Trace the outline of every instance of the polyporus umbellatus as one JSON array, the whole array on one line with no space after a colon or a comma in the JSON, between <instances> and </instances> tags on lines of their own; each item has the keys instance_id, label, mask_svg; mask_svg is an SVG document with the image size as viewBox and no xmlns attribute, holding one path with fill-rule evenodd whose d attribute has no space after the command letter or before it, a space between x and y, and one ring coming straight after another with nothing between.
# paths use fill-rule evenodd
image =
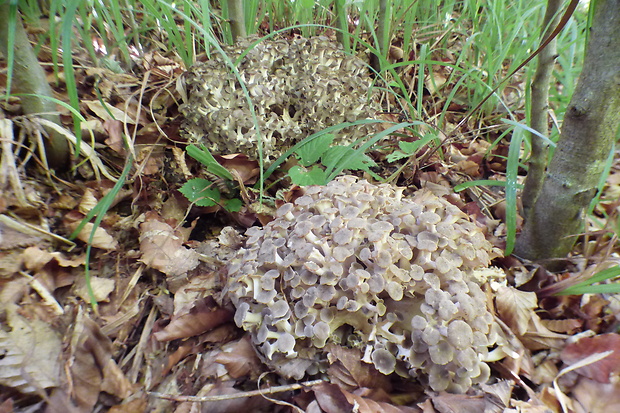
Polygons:
<instances>
[{"instance_id":1,"label":"polyporus umbellatus","mask_svg":"<svg viewBox=\"0 0 620 413\"><path fill-rule=\"evenodd\" d=\"M375 99L370 98L370 83L367 66L359 59L345 53L337 44L324 37L265 40L250 49L237 68L246 85L254 105L262 137L264 157L268 160L276 157L296 143L315 132L340 123L375 117L380 108ZM258 137L246 97L240 84L230 68L218 53L214 53L209 61L195 64L185 75L188 99L179 109L185 117L183 129L193 143L204 143L210 151L217 153L243 153L253 158L258 159ZM348 128L335 132L334 144L347 144L372 133L372 126L364 125ZM224 50L233 62L249 47L256 37L241 40L234 46L223 46Z\"/></svg>"},{"instance_id":2,"label":"polyporus umbellatus","mask_svg":"<svg viewBox=\"0 0 620 413\"><path fill-rule=\"evenodd\" d=\"M364 362L371 363L382 373L425 378L435 391L465 392L472 384L485 382L491 372L483 360L494 341L493 316L486 308L486 298L480 286L481 278L491 259L500 254L486 239L482 230L454 205L425 188L406 198L402 189L385 184L376 185L345 175L324 186L306 186L304 195L278 209L274 220L262 228L254 227L247 231L246 246L229 265L229 281L225 292L236 307L235 323L250 332L260 354L283 375L300 379L306 374L315 374L325 367L325 345L330 342L361 349Z\"/></svg>"}]
</instances>

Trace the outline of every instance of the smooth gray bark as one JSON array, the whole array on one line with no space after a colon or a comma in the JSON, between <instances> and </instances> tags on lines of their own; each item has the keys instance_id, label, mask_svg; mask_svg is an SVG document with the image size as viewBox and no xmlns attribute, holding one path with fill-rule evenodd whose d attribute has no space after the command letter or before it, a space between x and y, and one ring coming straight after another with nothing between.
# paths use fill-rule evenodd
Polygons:
<instances>
[{"instance_id":1,"label":"smooth gray bark","mask_svg":"<svg viewBox=\"0 0 620 413\"><path fill-rule=\"evenodd\" d=\"M245 17L243 4L243 0L228 0L228 6L229 18L233 43L235 43L239 37L247 37L245 22Z\"/></svg>"},{"instance_id":2,"label":"smooth gray bark","mask_svg":"<svg viewBox=\"0 0 620 413\"><path fill-rule=\"evenodd\" d=\"M515 253L523 258L534 260L563 257L569 253L576 240L576 235L583 231L584 212L596 192L596 187L620 125L620 0L598 0L592 24L590 40L587 47L583 70L565 116L560 139L547 171L541 191L535 202L516 245Z\"/></svg>"}]
</instances>

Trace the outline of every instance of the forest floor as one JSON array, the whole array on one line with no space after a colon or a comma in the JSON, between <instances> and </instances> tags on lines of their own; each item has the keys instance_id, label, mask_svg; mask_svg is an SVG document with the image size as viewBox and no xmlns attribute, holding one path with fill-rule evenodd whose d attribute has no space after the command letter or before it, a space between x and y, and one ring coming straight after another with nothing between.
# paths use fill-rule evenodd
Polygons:
<instances>
[{"instance_id":1,"label":"forest floor","mask_svg":"<svg viewBox=\"0 0 620 413\"><path fill-rule=\"evenodd\" d=\"M94 132L95 157L103 162L97 167L86 161L71 174L48 175L36 154L24 149L36 121L20 116L18 99L1 102L7 127L0 131L3 142L0 209L0 412L200 412L442 412L620 412L620 337L617 333L620 300L614 295L555 296L554 292L617 262L617 242L593 220L570 257L562 261L563 271L549 273L542 266L510 257L496 259L492 264L505 270L510 293L498 294L488 290L494 315L505 324L506 358L490 364L492 380L461 395L434 391L413 379L395 377L372 384L360 378L370 367L352 352L333 362L340 367L300 382L279 377L258 359L247 334L234 324L232 309L215 304L226 278L226 262L236 250L220 231L230 225L239 238L246 228L268 222L269 216L244 205L240 212L229 213L218 207L195 207L178 190L190 177L202 176L201 166L185 154L178 104L180 96L175 83L184 71L175 59L151 52L134 74L119 74L83 63L77 75L81 112ZM508 141L490 145L503 132L489 119L471 119L457 137L432 154L429 148L396 164L387 162L381 150L368 152L378 166L372 171L387 178L407 161L408 165L391 181L412 191L429 183L450 187L471 179L504 179ZM453 202L488 230L489 240L502 250L505 245L505 205L501 188L477 186L451 197ZM113 198L98 227L87 223L73 241L69 239L84 217L111 191L131 151L135 160L126 182ZM615 218L620 173L614 168L597 209ZM216 158L227 168L241 173L256 170L256 163L242 154ZM424 104L429 114L444 106L446 89L439 95L429 88ZM450 106L447 122L454 125L463 119L469 107ZM404 67L400 74L405 80L414 76L412 67ZM55 87L58 99L69 101L62 85ZM13 162L18 173L11 181L5 174ZM71 116L64 110L61 117L71 131ZM123 146L123 134L131 137L132 149ZM437 82L448 75L440 71L431 74ZM383 114L384 119L398 121L398 114ZM281 182L280 190L300 191ZM42 63L49 63L49 56L41 55ZM525 84L514 83L522 92ZM7 87L4 74L0 86Z\"/></svg>"}]
</instances>

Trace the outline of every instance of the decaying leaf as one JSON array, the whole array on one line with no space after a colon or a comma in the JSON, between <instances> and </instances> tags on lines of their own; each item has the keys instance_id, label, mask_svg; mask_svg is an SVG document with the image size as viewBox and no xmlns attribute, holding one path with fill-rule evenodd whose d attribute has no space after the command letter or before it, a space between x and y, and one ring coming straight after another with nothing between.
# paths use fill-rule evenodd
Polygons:
<instances>
[{"instance_id":1,"label":"decaying leaf","mask_svg":"<svg viewBox=\"0 0 620 413\"><path fill-rule=\"evenodd\" d=\"M330 361L330 366L328 370L328 374L332 383L338 384L345 389L349 390L353 390L360 387L371 388L380 388L386 390L390 390L390 385L388 377L378 372L372 364L361 362L362 354L358 349L350 349L331 343L325 348L328 352L328 361Z\"/></svg>"},{"instance_id":2,"label":"decaying leaf","mask_svg":"<svg viewBox=\"0 0 620 413\"><path fill-rule=\"evenodd\" d=\"M140 247L142 254L141 261L148 266L156 269L171 277L182 275L197 267L199 262L197 253L193 250L183 246L185 239L180 231L174 229L169 225L154 218L148 220L140 225Z\"/></svg>"},{"instance_id":3,"label":"decaying leaf","mask_svg":"<svg viewBox=\"0 0 620 413\"><path fill-rule=\"evenodd\" d=\"M574 401L573 405L575 413L607 413L620 411L620 383L602 383L582 377L572 391Z\"/></svg>"},{"instance_id":4,"label":"decaying leaf","mask_svg":"<svg viewBox=\"0 0 620 413\"><path fill-rule=\"evenodd\" d=\"M245 335L243 338L227 346L223 347L222 351L216 356L215 361L225 366L228 373L232 378L240 378L245 376L256 377L261 363L250 341L249 335Z\"/></svg>"},{"instance_id":5,"label":"decaying leaf","mask_svg":"<svg viewBox=\"0 0 620 413\"><path fill-rule=\"evenodd\" d=\"M582 367L576 370L581 375L601 383L617 382L620 377L620 335L615 333L610 333L591 337L584 337L577 341L566 346L561 354L561 359L565 364L570 365L575 363L597 353L602 353L610 350L614 352L606 357L600 360Z\"/></svg>"},{"instance_id":6,"label":"decaying leaf","mask_svg":"<svg viewBox=\"0 0 620 413\"><path fill-rule=\"evenodd\" d=\"M93 276L90 279L90 285L96 301L101 302L107 300L110 294L114 291L115 285L115 281L112 279ZM90 302L91 299L87 287L85 277L80 277L76 279L75 292L85 302Z\"/></svg>"},{"instance_id":7,"label":"decaying leaf","mask_svg":"<svg viewBox=\"0 0 620 413\"><path fill-rule=\"evenodd\" d=\"M500 317L511 329L515 333L521 336L524 335L528 328L530 320L533 314L533 310L537 307L537 301L536 294L532 292L526 292L503 286L498 289L496 300L496 306Z\"/></svg>"},{"instance_id":8,"label":"decaying leaf","mask_svg":"<svg viewBox=\"0 0 620 413\"><path fill-rule=\"evenodd\" d=\"M160 341L170 341L175 339L192 337L201 334L227 322L232 320L233 316L232 312L226 309L219 307L210 296L204 299L197 301L192 309L188 313L175 316L167 326L162 330L154 333L155 338Z\"/></svg>"},{"instance_id":9,"label":"decaying leaf","mask_svg":"<svg viewBox=\"0 0 620 413\"><path fill-rule=\"evenodd\" d=\"M5 307L6 320L2 323L5 328L0 329L0 384L14 388L25 394L30 394L50 387L59 386L60 361L58 356L61 352L61 339L49 324L37 319L28 319L19 315L17 305L12 304Z\"/></svg>"},{"instance_id":10,"label":"decaying leaf","mask_svg":"<svg viewBox=\"0 0 620 413\"><path fill-rule=\"evenodd\" d=\"M328 412L347 412L356 411L360 413L417 413L422 411L416 407L401 406L390 403L389 399L377 401L367 397L363 397L355 393L349 392L336 385L325 382L312 387L318 404L323 411Z\"/></svg>"}]
</instances>

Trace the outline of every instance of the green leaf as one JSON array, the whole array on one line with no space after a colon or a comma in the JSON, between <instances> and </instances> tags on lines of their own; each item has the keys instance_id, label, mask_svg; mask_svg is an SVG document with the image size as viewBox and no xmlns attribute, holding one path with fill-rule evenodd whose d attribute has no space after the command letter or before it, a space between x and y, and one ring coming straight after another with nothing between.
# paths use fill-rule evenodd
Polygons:
<instances>
[{"instance_id":1,"label":"green leaf","mask_svg":"<svg viewBox=\"0 0 620 413\"><path fill-rule=\"evenodd\" d=\"M230 212L236 212L240 211L243 204L241 200L237 198L232 198L234 199L229 199L225 200L224 205L225 209Z\"/></svg>"},{"instance_id":2,"label":"green leaf","mask_svg":"<svg viewBox=\"0 0 620 413\"><path fill-rule=\"evenodd\" d=\"M399 146L402 151L396 151L391 154L388 154L386 158L388 162L392 162L415 155L421 147L422 147L438 137L434 134L430 133L423 137L413 142L403 141L399 141Z\"/></svg>"},{"instance_id":3,"label":"green leaf","mask_svg":"<svg viewBox=\"0 0 620 413\"><path fill-rule=\"evenodd\" d=\"M196 178L190 180L183 185L179 190L183 195L187 197L189 201L194 203L198 206L216 206L220 200L220 193L218 189L214 187L212 182L201 178Z\"/></svg>"},{"instance_id":4,"label":"green leaf","mask_svg":"<svg viewBox=\"0 0 620 413\"><path fill-rule=\"evenodd\" d=\"M324 185L327 183L326 179L327 177L325 171L318 167L314 166L309 170L300 166L296 165L289 170L288 174L294 184L301 186L314 185Z\"/></svg>"},{"instance_id":5,"label":"green leaf","mask_svg":"<svg viewBox=\"0 0 620 413\"><path fill-rule=\"evenodd\" d=\"M335 146L328 149L326 153L322 157L322 164L326 166L331 165L337 165L343 169L356 170L368 170L368 168L376 165L374 161L364 153L355 151L353 148L345 146Z\"/></svg>"},{"instance_id":6,"label":"green leaf","mask_svg":"<svg viewBox=\"0 0 620 413\"><path fill-rule=\"evenodd\" d=\"M194 145L189 145L186 149L186 151L190 156L206 166L207 170L221 178L227 179L234 182L234 179L230 172L216 161L215 159L205 146L201 144L199 148Z\"/></svg>"},{"instance_id":7,"label":"green leaf","mask_svg":"<svg viewBox=\"0 0 620 413\"><path fill-rule=\"evenodd\" d=\"M295 152L302 166L309 166L317 163L323 154L329 149L333 142L334 138L334 134L326 134L311 140L298 148Z\"/></svg>"},{"instance_id":8,"label":"green leaf","mask_svg":"<svg viewBox=\"0 0 620 413\"><path fill-rule=\"evenodd\" d=\"M613 266L595 274L587 280L567 288L559 293L557 295L577 295L591 293L589 294L600 293L615 293L620 292L620 283L616 283L599 285L592 285L592 284L620 276L620 266Z\"/></svg>"}]
</instances>

